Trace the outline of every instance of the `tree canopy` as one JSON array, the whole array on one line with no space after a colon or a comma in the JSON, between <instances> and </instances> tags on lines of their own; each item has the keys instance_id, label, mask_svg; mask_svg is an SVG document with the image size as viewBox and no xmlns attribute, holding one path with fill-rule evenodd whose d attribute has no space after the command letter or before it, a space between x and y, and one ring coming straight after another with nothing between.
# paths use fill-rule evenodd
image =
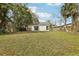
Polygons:
<instances>
[{"instance_id":1,"label":"tree canopy","mask_svg":"<svg viewBox=\"0 0 79 59\"><path fill-rule=\"evenodd\" d=\"M12 3L14 4L8 3L3 4L5 3L1 3L0 6L0 29L4 29L5 31L7 23L10 22L13 24L14 24L15 28L18 30L21 28L25 27L34 23L38 23L39 22L37 17L35 17L37 16L33 14L31 10L27 7L27 4L23 4L17 3L19 4Z\"/></svg>"},{"instance_id":2,"label":"tree canopy","mask_svg":"<svg viewBox=\"0 0 79 59\"><path fill-rule=\"evenodd\" d=\"M65 26L66 24L67 19L66 21L66 19L69 17L72 17L72 29L73 31L77 29L77 25L78 15L78 5L75 3L65 3L61 8L61 14L63 17L65 21Z\"/></svg>"}]
</instances>

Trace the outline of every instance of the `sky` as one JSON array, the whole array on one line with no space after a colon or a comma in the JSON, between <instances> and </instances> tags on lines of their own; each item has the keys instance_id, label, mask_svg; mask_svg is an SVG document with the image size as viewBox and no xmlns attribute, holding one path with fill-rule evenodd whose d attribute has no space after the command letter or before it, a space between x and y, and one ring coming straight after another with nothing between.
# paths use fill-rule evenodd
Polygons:
<instances>
[{"instance_id":1,"label":"sky","mask_svg":"<svg viewBox=\"0 0 79 59\"><path fill-rule=\"evenodd\" d=\"M27 5L29 9L31 9L33 13L35 13L37 15L40 22L44 22L48 20L50 20L54 25L56 22L56 25L61 25L59 24L61 17L62 19L60 11L62 6L64 5L61 3L28 3L28 5ZM71 18L69 18L67 23L70 23L71 22ZM63 26L63 21L62 24ZM70 19L70 20L69 21L69 19Z\"/></svg>"}]
</instances>

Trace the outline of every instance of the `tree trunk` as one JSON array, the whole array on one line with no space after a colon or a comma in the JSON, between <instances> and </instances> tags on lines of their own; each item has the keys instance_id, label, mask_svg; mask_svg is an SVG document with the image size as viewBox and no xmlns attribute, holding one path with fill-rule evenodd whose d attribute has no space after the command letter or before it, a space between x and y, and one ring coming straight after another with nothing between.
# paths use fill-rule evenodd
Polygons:
<instances>
[{"instance_id":1,"label":"tree trunk","mask_svg":"<svg viewBox=\"0 0 79 59\"><path fill-rule=\"evenodd\" d=\"M75 13L73 16L72 14L72 30L73 32L77 32L78 28L78 17Z\"/></svg>"},{"instance_id":2,"label":"tree trunk","mask_svg":"<svg viewBox=\"0 0 79 59\"><path fill-rule=\"evenodd\" d=\"M2 21L1 20L0 27L3 31L4 32L5 32L6 26L6 22Z\"/></svg>"},{"instance_id":3,"label":"tree trunk","mask_svg":"<svg viewBox=\"0 0 79 59\"><path fill-rule=\"evenodd\" d=\"M68 31L66 23L67 20L65 18L65 23L63 24L65 24L64 28L65 32L69 32Z\"/></svg>"}]
</instances>

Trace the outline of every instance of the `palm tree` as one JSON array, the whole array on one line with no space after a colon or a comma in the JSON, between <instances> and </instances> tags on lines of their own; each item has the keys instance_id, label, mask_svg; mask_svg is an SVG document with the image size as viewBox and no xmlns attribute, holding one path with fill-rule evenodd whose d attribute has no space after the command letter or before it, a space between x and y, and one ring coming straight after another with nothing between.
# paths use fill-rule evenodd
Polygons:
<instances>
[{"instance_id":1,"label":"palm tree","mask_svg":"<svg viewBox=\"0 0 79 59\"><path fill-rule=\"evenodd\" d=\"M65 3L63 7L62 5L61 11L61 15L62 15L64 19L64 23L65 27L64 28L66 32L68 32L66 22L67 22L67 18L69 14L68 15L68 11L67 8L68 10L68 5L66 4Z\"/></svg>"},{"instance_id":2,"label":"palm tree","mask_svg":"<svg viewBox=\"0 0 79 59\"><path fill-rule=\"evenodd\" d=\"M66 20L68 17L72 17L72 30L75 31L73 30L77 29L77 21L78 17L77 8L77 4L73 3L65 3L63 7L61 9L61 13L65 20L65 26L66 24Z\"/></svg>"},{"instance_id":3,"label":"palm tree","mask_svg":"<svg viewBox=\"0 0 79 59\"><path fill-rule=\"evenodd\" d=\"M72 27L73 31L76 31L78 26L78 12L77 7L78 9L77 4L71 3L73 4L68 5L70 6L71 15L72 19Z\"/></svg>"}]
</instances>

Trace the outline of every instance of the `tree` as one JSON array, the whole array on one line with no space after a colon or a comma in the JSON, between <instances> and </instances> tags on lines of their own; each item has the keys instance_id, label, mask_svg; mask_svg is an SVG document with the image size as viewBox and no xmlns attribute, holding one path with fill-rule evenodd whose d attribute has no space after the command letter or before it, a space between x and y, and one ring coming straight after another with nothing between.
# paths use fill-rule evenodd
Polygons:
<instances>
[{"instance_id":1,"label":"tree","mask_svg":"<svg viewBox=\"0 0 79 59\"><path fill-rule=\"evenodd\" d=\"M77 20L78 16L76 15L78 15L77 10L77 4L73 3L65 3L64 6L61 7L61 13L63 17L65 20L65 26L66 24L66 20L68 17L72 17L72 29L74 32L76 28L77 30Z\"/></svg>"},{"instance_id":2,"label":"tree","mask_svg":"<svg viewBox=\"0 0 79 59\"><path fill-rule=\"evenodd\" d=\"M49 29L52 30L53 30L53 25L50 20L47 20L47 22L49 25Z\"/></svg>"},{"instance_id":3,"label":"tree","mask_svg":"<svg viewBox=\"0 0 79 59\"><path fill-rule=\"evenodd\" d=\"M0 4L0 28L5 30L6 29L6 26L8 24L8 22L11 22L15 27L18 30L25 28L29 25L33 24L34 22L37 22L38 19L37 18L36 15L33 16L32 12L28 9L28 7L26 6L27 4L15 4L14 2L13 4L8 4L7 2L6 4L3 3L3 4ZM12 14L10 14L12 12ZM12 11L10 12L10 11ZM10 14L10 15L9 15Z\"/></svg>"},{"instance_id":4,"label":"tree","mask_svg":"<svg viewBox=\"0 0 79 59\"><path fill-rule=\"evenodd\" d=\"M70 11L68 10L69 6L68 2L67 4L66 2L63 7L62 5L61 12L62 17L63 15L64 21L64 26L65 24L64 28L66 32L68 32L66 22L67 24L67 19L70 15Z\"/></svg>"},{"instance_id":5,"label":"tree","mask_svg":"<svg viewBox=\"0 0 79 59\"><path fill-rule=\"evenodd\" d=\"M7 11L10 9L8 7L9 5L2 3L0 5L0 28L4 30L6 29L7 19L6 21L7 17Z\"/></svg>"},{"instance_id":6,"label":"tree","mask_svg":"<svg viewBox=\"0 0 79 59\"><path fill-rule=\"evenodd\" d=\"M39 23L38 16L34 13L32 13L32 16L33 24L38 24Z\"/></svg>"},{"instance_id":7,"label":"tree","mask_svg":"<svg viewBox=\"0 0 79 59\"><path fill-rule=\"evenodd\" d=\"M71 15L72 19L72 27L73 31L77 31L78 27L78 12L77 8L78 8L77 4L71 3L73 4L68 5L70 6Z\"/></svg>"},{"instance_id":8,"label":"tree","mask_svg":"<svg viewBox=\"0 0 79 59\"><path fill-rule=\"evenodd\" d=\"M14 9L14 16L16 27L17 29L22 30L22 29L26 30L28 29L28 24L29 25L33 25L31 24L37 23L35 22L39 20L38 19L34 13L32 13L32 11L25 6L27 5L23 5L17 4L16 9L15 11ZM16 16L15 17L15 15L16 15ZM17 17L17 15L18 15L18 16ZM26 28L27 28L27 29L26 29Z\"/></svg>"},{"instance_id":9,"label":"tree","mask_svg":"<svg viewBox=\"0 0 79 59\"><path fill-rule=\"evenodd\" d=\"M18 31L19 30L26 27L27 26L32 23L31 17L32 19L30 11L26 11L29 9L27 7L23 5L22 7L22 4L15 4L14 14L15 24L16 27Z\"/></svg>"}]
</instances>

